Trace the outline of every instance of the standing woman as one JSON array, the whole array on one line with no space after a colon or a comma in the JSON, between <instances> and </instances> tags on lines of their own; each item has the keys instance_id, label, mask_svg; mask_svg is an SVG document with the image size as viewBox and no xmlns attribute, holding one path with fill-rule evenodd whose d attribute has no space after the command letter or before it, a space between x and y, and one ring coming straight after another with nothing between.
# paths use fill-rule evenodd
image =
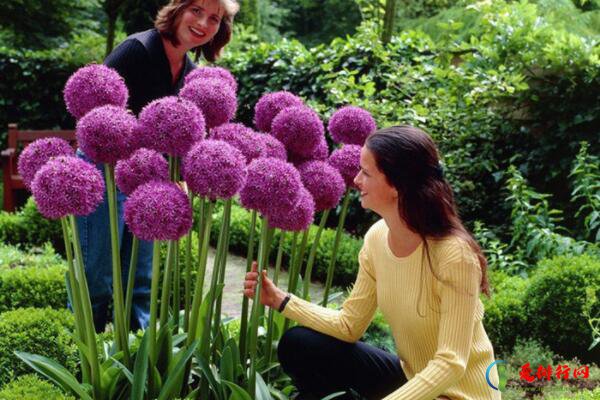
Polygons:
<instances>
[{"instance_id":1,"label":"standing woman","mask_svg":"<svg viewBox=\"0 0 600 400\"><path fill-rule=\"evenodd\" d=\"M188 55L189 50L195 54L196 59L202 56L209 62L216 61L223 48L231 39L233 18L240 6L233 0L172 0L158 12L153 29L131 35L112 51L103 63L116 70L124 79L129 91L129 107L136 116L147 103L162 97L178 94L183 85L185 76L196 67ZM108 206L106 199L94 213L77 219L93 310L95 327L98 332L104 331L106 323L110 319L109 307L112 296L112 272ZM152 250L152 242L140 241L133 296L131 329L145 328L149 321ZM117 190L119 236L124 287L126 282L133 237L123 222L123 206L126 196ZM78 151L80 157L87 158L82 152Z\"/></svg>"},{"instance_id":2,"label":"standing woman","mask_svg":"<svg viewBox=\"0 0 600 400\"><path fill-rule=\"evenodd\" d=\"M408 400L455 399L483 400L500 399L500 394L486 383L486 369L494 360L493 348L482 324L483 306L478 294L489 294L485 259L479 246L463 225L457 213L451 187L444 178L435 144L425 132L411 126L397 126L377 131L370 135L361 151L360 170L354 181L360 191L361 205L383 217L368 230L360 253L358 276L351 293L339 311L325 308L286 293L274 286L263 271L261 302L303 325L288 330L279 342L278 353L283 370L295 381L302 398L319 398L338 391L355 392L369 399L404 399ZM391 327L397 351L395 355L358 341L366 330L378 306ZM246 275L244 294L252 297L258 274L255 269ZM492 382L498 382L497 369L492 369L489 374ZM340 398L353 398L347 394Z\"/></svg>"}]
</instances>

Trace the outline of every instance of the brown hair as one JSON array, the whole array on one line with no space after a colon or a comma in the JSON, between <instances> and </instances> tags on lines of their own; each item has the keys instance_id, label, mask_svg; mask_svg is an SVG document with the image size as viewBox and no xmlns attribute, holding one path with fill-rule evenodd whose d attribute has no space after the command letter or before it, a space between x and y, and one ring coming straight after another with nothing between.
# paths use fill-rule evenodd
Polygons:
<instances>
[{"instance_id":1,"label":"brown hair","mask_svg":"<svg viewBox=\"0 0 600 400\"><path fill-rule=\"evenodd\" d=\"M207 61L214 62L221 54L222 49L231 40L233 19L239 9L239 5L233 0L218 0L225 9L225 13L220 23L218 31L212 39L207 43L192 49L195 54L196 61L202 54ZM155 27L163 37L167 39L175 46L179 46L179 41L176 36L176 29L183 13L195 0L171 0L168 4L162 7L159 11L154 22Z\"/></svg>"},{"instance_id":2,"label":"brown hair","mask_svg":"<svg viewBox=\"0 0 600 400\"><path fill-rule=\"evenodd\" d=\"M430 136L420 129L406 125L384 128L373 133L366 139L366 147L373 153L378 169L383 172L389 183L395 187L399 194L398 205L399 214L411 230L421 236L432 273L438 279L432 267L426 238L442 238L453 234L466 241L478 259L482 274L480 290L489 297L489 285L487 277L487 261L479 245L463 224L458 214L452 190L444 176L437 148Z\"/></svg>"}]
</instances>

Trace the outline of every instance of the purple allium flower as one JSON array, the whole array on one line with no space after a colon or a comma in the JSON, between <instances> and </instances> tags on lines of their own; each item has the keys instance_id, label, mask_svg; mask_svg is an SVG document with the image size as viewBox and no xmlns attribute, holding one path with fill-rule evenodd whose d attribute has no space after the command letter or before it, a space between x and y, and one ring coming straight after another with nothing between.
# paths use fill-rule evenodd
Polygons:
<instances>
[{"instance_id":1,"label":"purple allium flower","mask_svg":"<svg viewBox=\"0 0 600 400\"><path fill-rule=\"evenodd\" d=\"M220 140L230 144L242 152L246 159L246 163L250 163L253 159L263 156L265 150L264 143L257 136L259 135L253 130L240 123L227 123L211 129L210 134L210 138L214 140Z\"/></svg>"},{"instance_id":2,"label":"purple allium flower","mask_svg":"<svg viewBox=\"0 0 600 400\"><path fill-rule=\"evenodd\" d=\"M355 145L343 145L342 148L334 150L328 159L328 163L337 169L343 177L347 187L356 187L353 182L354 178L358 174L360 167L360 156L361 146Z\"/></svg>"},{"instance_id":3,"label":"purple allium flower","mask_svg":"<svg viewBox=\"0 0 600 400\"><path fill-rule=\"evenodd\" d=\"M237 93L238 86L235 78L233 74L228 70L224 68L220 67L200 67L195 69L191 72L185 77L185 85L195 79L208 79L212 78L217 79L222 79L226 84L230 86L233 91Z\"/></svg>"},{"instance_id":4,"label":"purple allium flower","mask_svg":"<svg viewBox=\"0 0 600 400\"><path fill-rule=\"evenodd\" d=\"M144 137L140 142L148 147L161 152L179 156L183 156L189 149L191 145L205 136L206 125L204 117L196 105L188 100L172 96L168 96L153 101L144 107L139 116L140 134Z\"/></svg>"},{"instance_id":5,"label":"purple allium flower","mask_svg":"<svg viewBox=\"0 0 600 400\"><path fill-rule=\"evenodd\" d=\"M137 126L137 119L129 112L123 108L111 105L105 105L94 109L79 120L76 127L76 135L78 144L81 150L93 161L97 163L106 163L113 164L117 161L127 157L131 151L131 145Z\"/></svg>"},{"instance_id":6,"label":"purple allium flower","mask_svg":"<svg viewBox=\"0 0 600 400\"><path fill-rule=\"evenodd\" d=\"M300 190L297 202L290 211L283 213L275 213L268 216L268 223L270 227L277 228L288 231L302 231L308 229L314 220L315 204L310 192L305 188L303 186Z\"/></svg>"},{"instance_id":7,"label":"purple allium flower","mask_svg":"<svg viewBox=\"0 0 600 400\"><path fill-rule=\"evenodd\" d=\"M68 80L64 89L64 98L68 111L77 119L79 119L96 107L109 104L121 107L125 107L129 96L128 90L122 77L114 70L106 66L98 64L91 64L77 70Z\"/></svg>"},{"instance_id":8,"label":"purple allium flower","mask_svg":"<svg viewBox=\"0 0 600 400\"><path fill-rule=\"evenodd\" d=\"M333 208L338 204L345 191L345 182L338 170L326 162L317 160L313 161L309 161L299 166L299 170L303 184L313 197L316 211L320 211Z\"/></svg>"},{"instance_id":9,"label":"purple allium flower","mask_svg":"<svg viewBox=\"0 0 600 400\"><path fill-rule=\"evenodd\" d=\"M311 109L305 106L289 107L281 111L274 119L272 123L272 134L284 144L289 153L293 153L300 156L310 156L324 136L324 126L318 115Z\"/></svg>"},{"instance_id":10,"label":"purple allium flower","mask_svg":"<svg viewBox=\"0 0 600 400\"><path fill-rule=\"evenodd\" d=\"M144 148L140 148L133 153L128 159L118 161L115 168L115 182L120 191L126 195L130 195L137 187L143 184L154 180L165 181L169 181L169 168L167 160L161 154L156 151Z\"/></svg>"},{"instance_id":11,"label":"purple allium flower","mask_svg":"<svg viewBox=\"0 0 600 400\"><path fill-rule=\"evenodd\" d=\"M36 174L31 184L32 193L41 214L50 219L56 219L71 215L87 215L94 211L103 200L105 189L104 180L99 170L93 165L79 158L70 156L60 156L50 160L42 166Z\"/></svg>"},{"instance_id":12,"label":"purple allium flower","mask_svg":"<svg viewBox=\"0 0 600 400\"><path fill-rule=\"evenodd\" d=\"M277 158L283 160L287 160L287 152L284 145L277 139L271 135L267 134L259 133L255 136L263 143L264 149L263 157L272 157Z\"/></svg>"},{"instance_id":13,"label":"purple allium flower","mask_svg":"<svg viewBox=\"0 0 600 400\"><path fill-rule=\"evenodd\" d=\"M377 126L375 121L369 112L359 107L353 106L347 106L341 108L334 113L328 123L328 130L334 140L338 143L353 144L362 146L369 134L376 130Z\"/></svg>"},{"instance_id":14,"label":"purple allium flower","mask_svg":"<svg viewBox=\"0 0 600 400\"><path fill-rule=\"evenodd\" d=\"M230 121L235 115L237 108L237 102L236 93L220 79L196 79L191 81L185 85L180 92L180 96L195 103L202 112L205 118L207 128L210 129Z\"/></svg>"},{"instance_id":15,"label":"purple allium flower","mask_svg":"<svg viewBox=\"0 0 600 400\"><path fill-rule=\"evenodd\" d=\"M311 154L307 156L303 156L293 153L289 153L289 161L295 165L298 166L303 163L308 161L317 160L324 161L328 159L329 153L328 146L324 136L317 146L316 146Z\"/></svg>"},{"instance_id":16,"label":"purple allium flower","mask_svg":"<svg viewBox=\"0 0 600 400\"><path fill-rule=\"evenodd\" d=\"M240 192L240 199L243 206L250 209L257 210L264 215L270 215L276 213L284 213L288 211L293 207L297 200L298 193L302 185L300 175L296 168L291 164L276 158L258 158L251 162L248 167L248 175L246 184Z\"/></svg>"},{"instance_id":17,"label":"purple allium flower","mask_svg":"<svg viewBox=\"0 0 600 400\"><path fill-rule=\"evenodd\" d=\"M271 132L271 128L272 122L279 112L288 107L301 106L304 104L302 99L292 93L285 91L280 91L278 92L270 93L263 95L255 105L254 123L257 129L264 132Z\"/></svg>"},{"instance_id":18,"label":"purple allium flower","mask_svg":"<svg viewBox=\"0 0 600 400\"><path fill-rule=\"evenodd\" d=\"M218 198L227 199L235 195L245 184L247 175L246 164L246 159L241 151L228 143L220 140L209 140L197 142L189 151L183 160L183 176L192 192L214 200Z\"/></svg>"},{"instance_id":19,"label":"purple allium flower","mask_svg":"<svg viewBox=\"0 0 600 400\"><path fill-rule=\"evenodd\" d=\"M68 142L59 138L53 137L51 138L44 138L36 140L28 145L19 155L17 169L23 180L23 182L27 189L31 190L31 184L37 171L47 162L54 157L63 156L74 156L75 152Z\"/></svg>"},{"instance_id":20,"label":"purple allium flower","mask_svg":"<svg viewBox=\"0 0 600 400\"><path fill-rule=\"evenodd\" d=\"M140 186L126 199L124 207L124 219L132 233L142 240L177 240L186 234L192 226L192 211L188 197L174 182L151 181Z\"/></svg>"}]
</instances>

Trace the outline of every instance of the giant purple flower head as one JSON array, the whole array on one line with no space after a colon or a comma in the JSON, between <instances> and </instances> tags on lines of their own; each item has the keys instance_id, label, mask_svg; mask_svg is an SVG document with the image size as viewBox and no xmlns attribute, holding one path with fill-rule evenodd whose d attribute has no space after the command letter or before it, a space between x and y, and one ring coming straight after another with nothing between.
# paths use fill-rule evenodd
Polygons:
<instances>
[{"instance_id":1,"label":"giant purple flower head","mask_svg":"<svg viewBox=\"0 0 600 400\"><path fill-rule=\"evenodd\" d=\"M133 115L123 108L110 105L106 105L94 109L87 114L77 122L76 131L77 142L81 150L93 161L97 163L106 163L113 164L117 161L127 157L131 151L131 146L137 125L137 120Z\"/></svg>"},{"instance_id":2,"label":"giant purple flower head","mask_svg":"<svg viewBox=\"0 0 600 400\"><path fill-rule=\"evenodd\" d=\"M94 211L103 199L105 188L103 177L95 166L79 158L70 156L60 156L50 160L42 166L36 174L31 185L32 193L41 214L50 219L56 219L71 215L87 215Z\"/></svg>"},{"instance_id":3,"label":"giant purple flower head","mask_svg":"<svg viewBox=\"0 0 600 400\"><path fill-rule=\"evenodd\" d=\"M214 200L218 198L227 199L235 195L245 184L247 175L246 166L246 159L241 151L224 141L211 139L197 142L189 151L183 161L183 176L192 192Z\"/></svg>"},{"instance_id":4,"label":"giant purple flower head","mask_svg":"<svg viewBox=\"0 0 600 400\"><path fill-rule=\"evenodd\" d=\"M248 167L248 175L246 184L240 192L240 199L243 206L250 209L256 210L266 216L277 213L284 213L288 211L293 207L297 200L298 193L302 185L299 173L293 165L276 158L258 158L251 162Z\"/></svg>"},{"instance_id":5,"label":"giant purple flower head","mask_svg":"<svg viewBox=\"0 0 600 400\"><path fill-rule=\"evenodd\" d=\"M165 181L169 181L169 168L167 160L161 154L156 151L144 148L140 148L134 152L128 159L118 161L115 168L115 182L120 191L126 195L130 195L138 186L154 180Z\"/></svg>"},{"instance_id":6,"label":"giant purple flower head","mask_svg":"<svg viewBox=\"0 0 600 400\"><path fill-rule=\"evenodd\" d=\"M361 146L355 145L345 145L341 148L333 151L328 160L328 163L337 169L340 173L348 187L356 187L353 181L360 169L360 156Z\"/></svg>"},{"instance_id":7,"label":"giant purple flower head","mask_svg":"<svg viewBox=\"0 0 600 400\"><path fill-rule=\"evenodd\" d=\"M114 70L106 66L97 64L91 64L77 70L68 80L64 89L64 99L68 110L77 120L96 107L109 104L121 107L125 107L129 96L127 87L122 77Z\"/></svg>"},{"instance_id":8,"label":"giant purple flower head","mask_svg":"<svg viewBox=\"0 0 600 400\"><path fill-rule=\"evenodd\" d=\"M316 211L320 211L330 209L336 206L339 202L345 191L345 182L338 170L326 162L322 161L309 161L303 164L298 167L302 181L307 190L312 194L315 204Z\"/></svg>"},{"instance_id":9,"label":"giant purple flower head","mask_svg":"<svg viewBox=\"0 0 600 400\"><path fill-rule=\"evenodd\" d=\"M333 139L338 143L353 144L362 146L369 134L376 130L376 123L369 112L359 107L351 106L346 106L336 111L329 120L328 129Z\"/></svg>"},{"instance_id":10,"label":"giant purple flower head","mask_svg":"<svg viewBox=\"0 0 600 400\"><path fill-rule=\"evenodd\" d=\"M132 233L140 239L149 241L156 240L177 240L186 234L192 226L192 211L188 197L175 183L170 182L152 181L138 187L127 199L124 206L124 219Z\"/></svg>"},{"instance_id":11,"label":"giant purple flower head","mask_svg":"<svg viewBox=\"0 0 600 400\"><path fill-rule=\"evenodd\" d=\"M264 151L262 157L272 157L277 158L283 160L287 160L287 152L284 145L276 138L269 134L258 133L256 136L258 140L263 143Z\"/></svg>"},{"instance_id":12,"label":"giant purple flower head","mask_svg":"<svg viewBox=\"0 0 600 400\"><path fill-rule=\"evenodd\" d=\"M278 212L268 216L268 223L270 227L277 228L288 231L302 231L308 229L314 220L315 204L310 192L306 188L302 187L299 193L297 202L290 211L284 213Z\"/></svg>"},{"instance_id":13,"label":"giant purple flower head","mask_svg":"<svg viewBox=\"0 0 600 400\"><path fill-rule=\"evenodd\" d=\"M324 126L318 115L311 109L305 106L289 107L281 111L274 119L272 123L272 134L284 144L289 153L293 153L300 156L307 156L311 155L324 137Z\"/></svg>"},{"instance_id":14,"label":"giant purple flower head","mask_svg":"<svg viewBox=\"0 0 600 400\"><path fill-rule=\"evenodd\" d=\"M180 93L181 97L191 101L201 110L205 118L207 128L210 129L230 121L235 115L237 108L237 102L236 93L220 79L196 79L191 81L184 86Z\"/></svg>"},{"instance_id":15,"label":"giant purple flower head","mask_svg":"<svg viewBox=\"0 0 600 400\"><path fill-rule=\"evenodd\" d=\"M195 69L191 72L185 77L185 85L195 79L220 79L224 81L228 85L229 85L234 92L237 93L238 86L235 78L232 73L228 70L224 68L220 67L200 67Z\"/></svg>"},{"instance_id":16,"label":"giant purple flower head","mask_svg":"<svg viewBox=\"0 0 600 400\"><path fill-rule=\"evenodd\" d=\"M23 182L27 189L31 190L31 184L37 171L47 162L54 157L63 156L72 156L75 154L73 149L68 142L59 138L54 137L50 138L44 138L36 140L28 145L19 155L17 169L23 180Z\"/></svg>"},{"instance_id":17,"label":"giant purple flower head","mask_svg":"<svg viewBox=\"0 0 600 400\"><path fill-rule=\"evenodd\" d=\"M329 151L326 139L323 137L319 143L313 150L311 154L307 156L303 156L293 153L289 153L289 161L295 165L298 166L308 161L317 160L323 161L327 160L329 155Z\"/></svg>"},{"instance_id":18,"label":"giant purple flower head","mask_svg":"<svg viewBox=\"0 0 600 400\"><path fill-rule=\"evenodd\" d=\"M272 124L273 119L285 108L295 106L301 106L304 104L301 98L287 91L280 91L278 92L270 93L263 95L255 105L254 123L256 128L261 131L267 132L271 132Z\"/></svg>"},{"instance_id":19,"label":"giant purple flower head","mask_svg":"<svg viewBox=\"0 0 600 400\"><path fill-rule=\"evenodd\" d=\"M250 163L253 159L263 156L265 150L264 143L257 138L258 134L250 128L240 123L227 123L214 128L210 132L210 138L214 140L220 140L228 143L232 145L242 152L246 159L246 163Z\"/></svg>"},{"instance_id":20,"label":"giant purple flower head","mask_svg":"<svg viewBox=\"0 0 600 400\"><path fill-rule=\"evenodd\" d=\"M139 116L140 134L145 137L140 141L147 146L161 152L179 156L183 156L194 142L202 139L205 134L205 122L204 117L196 105L188 100L172 96L168 96L153 101L143 108Z\"/></svg>"}]
</instances>

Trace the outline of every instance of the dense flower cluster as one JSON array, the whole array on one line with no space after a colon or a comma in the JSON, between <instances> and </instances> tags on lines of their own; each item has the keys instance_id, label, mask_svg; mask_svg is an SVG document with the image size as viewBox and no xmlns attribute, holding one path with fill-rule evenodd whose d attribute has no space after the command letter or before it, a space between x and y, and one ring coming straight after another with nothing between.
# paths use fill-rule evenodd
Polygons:
<instances>
[{"instance_id":1,"label":"dense flower cluster","mask_svg":"<svg viewBox=\"0 0 600 400\"><path fill-rule=\"evenodd\" d=\"M250 163L253 159L263 156L265 150L263 141L260 141L257 137L258 134L250 128L240 123L227 123L211 129L210 138L214 140L220 140L230 144L242 152L246 159L246 163Z\"/></svg>"},{"instance_id":2,"label":"dense flower cluster","mask_svg":"<svg viewBox=\"0 0 600 400\"><path fill-rule=\"evenodd\" d=\"M146 147L165 153L182 156L187 152L192 144L204 137L206 126L204 117L196 105L188 100L172 96L168 96L153 101L143 108L139 116L139 134L143 137L138 141Z\"/></svg>"},{"instance_id":3,"label":"dense flower cluster","mask_svg":"<svg viewBox=\"0 0 600 400\"><path fill-rule=\"evenodd\" d=\"M26 187L31 191L31 184L37 171L47 162L54 157L63 156L72 156L75 154L73 149L66 140L58 138L42 138L30 143L20 154L17 167L18 172L21 176Z\"/></svg>"},{"instance_id":4,"label":"dense flower cluster","mask_svg":"<svg viewBox=\"0 0 600 400\"><path fill-rule=\"evenodd\" d=\"M270 93L263 95L255 105L254 124L257 129L264 132L271 132L272 121L284 108L296 106L301 106L304 104L301 98L287 91L280 91L278 92Z\"/></svg>"},{"instance_id":5,"label":"dense flower cluster","mask_svg":"<svg viewBox=\"0 0 600 400\"><path fill-rule=\"evenodd\" d=\"M124 206L124 219L131 232L140 239L149 241L156 240L177 240L186 234L192 226L192 211L188 197L175 183L169 182L152 181L138 187L127 199Z\"/></svg>"},{"instance_id":6,"label":"dense flower cluster","mask_svg":"<svg viewBox=\"0 0 600 400\"><path fill-rule=\"evenodd\" d=\"M229 85L223 84L222 79L195 79L184 85L180 93L181 97L191 101L199 108L205 117L206 125L208 129L221 125L232 120L235 115L237 108L237 101L236 94Z\"/></svg>"},{"instance_id":7,"label":"dense flower cluster","mask_svg":"<svg viewBox=\"0 0 600 400\"><path fill-rule=\"evenodd\" d=\"M315 160L319 160L323 161L328 159L329 153L328 146L325 138L323 137L319 144L314 148L312 153L307 156L303 156L292 153L289 154L289 161L293 163L293 164L297 166L305 162Z\"/></svg>"},{"instance_id":8,"label":"dense flower cluster","mask_svg":"<svg viewBox=\"0 0 600 400\"><path fill-rule=\"evenodd\" d=\"M77 120L96 107L109 104L121 107L125 107L129 96L128 90L122 77L114 70L106 66L98 64L92 64L81 68L74 73L68 80L64 89L64 99L68 110Z\"/></svg>"},{"instance_id":9,"label":"dense flower cluster","mask_svg":"<svg viewBox=\"0 0 600 400\"><path fill-rule=\"evenodd\" d=\"M243 206L250 209L256 210L266 216L288 212L293 207L297 200L298 193L302 185L301 179L299 173L293 165L276 158L258 158L251 162L248 167L248 175L246 184L240 193L240 199Z\"/></svg>"},{"instance_id":10,"label":"dense flower cluster","mask_svg":"<svg viewBox=\"0 0 600 400\"><path fill-rule=\"evenodd\" d=\"M123 108L111 105L106 105L94 109L87 114L77 122L76 131L77 142L80 148L93 162L114 164L119 160L128 157L132 149L132 144L133 136L136 132L137 122L136 118L129 112Z\"/></svg>"},{"instance_id":11,"label":"dense flower cluster","mask_svg":"<svg viewBox=\"0 0 600 400\"><path fill-rule=\"evenodd\" d=\"M345 191L345 182L338 170L326 162L317 160L315 161L309 161L299 166L299 170L303 184L313 197L316 211L320 211L333 208L338 204Z\"/></svg>"},{"instance_id":12,"label":"dense flower cluster","mask_svg":"<svg viewBox=\"0 0 600 400\"><path fill-rule=\"evenodd\" d=\"M197 143L190 150L183 161L183 176L190 190L198 195L207 197L213 200L218 198L225 199L232 197L245 185L247 173L246 168L246 159L241 151L224 141L208 139Z\"/></svg>"},{"instance_id":13,"label":"dense flower cluster","mask_svg":"<svg viewBox=\"0 0 600 400\"><path fill-rule=\"evenodd\" d=\"M232 73L228 70L224 68L220 67L200 67L195 69L191 72L185 77L185 85L195 79L219 79L223 80L226 84L230 86L233 91L237 93L238 86L235 78Z\"/></svg>"},{"instance_id":14,"label":"dense flower cluster","mask_svg":"<svg viewBox=\"0 0 600 400\"><path fill-rule=\"evenodd\" d=\"M284 160L287 160L287 152L284 145L279 140L268 134L260 133L256 135L257 140L261 142L264 149L263 157L272 157Z\"/></svg>"},{"instance_id":15,"label":"dense flower cluster","mask_svg":"<svg viewBox=\"0 0 600 400\"><path fill-rule=\"evenodd\" d=\"M133 153L128 159L118 161L115 168L115 182L120 191L126 195L130 195L138 186L154 180L165 181L169 181L169 168L167 160L159 153L153 150L144 148L140 148Z\"/></svg>"},{"instance_id":16,"label":"dense flower cluster","mask_svg":"<svg viewBox=\"0 0 600 400\"><path fill-rule=\"evenodd\" d=\"M268 218L268 223L270 227L277 228L288 231L303 231L309 228L314 219L315 207L314 201L310 193L306 188L302 187L299 193L298 198L296 203L290 211L283 213L277 213L271 214Z\"/></svg>"},{"instance_id":17,"label":"dense flower cluster","mask_svg":"<svg viewBox=\"0 0 600 400\"><path fill-rule=\"evenodd\" d=\"M335 142L348 144L363 145L368 135L377 129L375 121L369 112L359 107L353 106L346 106L335 112L330 119L328 125L328 130Z\"/></svg>"},{"instance_id":18,"label":"dense flower cluster","mask_svg":"<svg viewBox=\"0 0 600 400\"><path fill-rule=\"evenodd\" d=\"M344 145L343 147L334 151L330 156L328 160L329 164L336 168L340 173L348 187L355 187L353 181L360 169L360 156L361 146L355 145Z\"/></svg>"},{"instance_id":19,"label":"dense flower cluster","mask_svg":"<svg viewBox=\"0 0 600 400\"><path fill-rule=\"evenodd\" d=\"M50 160L42 166L36 174L31 185L32 193L41 214L50 219L56 219L71 215L87 215L94 211L103 200L105 189L103 177L95 166L79 158L70 156L60 156Z\"/></svg>"},{"instance_id":20,"label":"dense flower cluster","mask_svg":"<svg viewBox=\"0 0 600 400\"><path fill-rule=\"evenodd\" d=\"M311 109L305 106L289 107L281 111L274 119L272 123L272 134L284 144L288 152L301 156L310 156L323 139L324 135L324 126L318 115Z\"/></svg>"}]
</instances>

